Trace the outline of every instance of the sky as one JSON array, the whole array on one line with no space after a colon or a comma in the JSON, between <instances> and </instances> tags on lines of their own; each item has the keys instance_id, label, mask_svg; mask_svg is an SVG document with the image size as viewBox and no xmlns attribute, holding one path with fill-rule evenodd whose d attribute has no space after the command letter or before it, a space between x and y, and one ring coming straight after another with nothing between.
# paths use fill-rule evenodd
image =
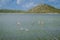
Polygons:
<instances>
[{"instance_id":1,"label":"sky","mask_svg":"<svg viewBox=\"0 0 60 40\"><path fill-rule=\"evenodd\" d=\"M39 4L47 4L55 7L60 9L60 0L0 0L0 9L7 9L20 10L27 10L32 8L33 7L38 5Z\"/></svg>"}]
</instances>

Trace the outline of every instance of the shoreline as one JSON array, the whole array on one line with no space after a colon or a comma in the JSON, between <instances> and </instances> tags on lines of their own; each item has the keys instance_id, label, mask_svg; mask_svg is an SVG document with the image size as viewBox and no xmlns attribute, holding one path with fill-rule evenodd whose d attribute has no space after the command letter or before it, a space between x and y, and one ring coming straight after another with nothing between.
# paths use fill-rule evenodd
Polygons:
<instances>
[{"instance_id":1,"label":"shoreline","mask_svg":"<svg viewBox=\"0 0 60 40\"><path fill-rule=\"evenodd\" d=\"M60 13L0 13L1 14L60 14Z\"/></svg>"}]
</instances>

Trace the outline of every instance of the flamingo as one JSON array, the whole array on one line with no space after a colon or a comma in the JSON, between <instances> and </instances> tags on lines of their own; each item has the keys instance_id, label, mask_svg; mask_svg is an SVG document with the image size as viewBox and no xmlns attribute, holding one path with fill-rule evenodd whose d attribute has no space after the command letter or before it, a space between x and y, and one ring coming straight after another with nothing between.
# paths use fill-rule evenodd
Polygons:
<instances>
[{"instance_id":1,"label":"flamingo","mask_svg":"<svg viewBox=\"0 0 60 40\"><path fill-rule=\"evenodd\" d=\"M44 24L44 21L38 21L38 24Z\"/></svg>"},{"instance_id":2,"label":"flamingo","mask_svg":"<svg viewBox=\"0 0 60 40\"><path fill-rule=\"evenodd\" d=\"M25 31L29 31L29 29L25 29Z\"/></svg>"},{"instance_id":3,"label":"flamingo","mask_svg":"<svg viewBox=\"0 0 60 40\"><path fill-rule=\"evenodd\" d=\"M22 25L21 24L18 20L16 24L18 25Z\"/></svg>"}]
</instances>

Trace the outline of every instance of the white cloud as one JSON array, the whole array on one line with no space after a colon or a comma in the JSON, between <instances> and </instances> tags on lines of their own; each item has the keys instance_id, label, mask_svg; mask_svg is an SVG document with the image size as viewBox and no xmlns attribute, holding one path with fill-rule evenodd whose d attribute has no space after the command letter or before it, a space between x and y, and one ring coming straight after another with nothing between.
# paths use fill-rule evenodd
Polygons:
<instances>
[{"instance_id":1,"label":"white cloud","mask_svg":"<svg viewBox=\"0 0 60 40\"><path fill-rule=\"evenodd\" d=\"M34 5L34 3L32 2L30 3L25 5L27 8Z\"/></svg>"},{"instance_id":2,"label":"white cloud","mask_svg":"<svg viewBox=\"0 0 60 40\"><path fill-rule=\"evenodd\" d=\"M19 5L21 3L23 3L21 2L25 0L18 0L15 2Z\"/></svg>"},{"instance_id":3,"label":"white cloud","mask_svg":"<svg viewBox=\"0 0 60 40\"><path fill-rule=\"evenodd\" d=\"M36 6L38 4L33 3L35 2L31 2L29 3L28 3L22 6L24 8L28 8Z\"/></svg>"},{"instance_id":4,"label":"white cloud","mask_svg":"<svg viewBox=\"0 0 60 40\"><path fill-rule=\"evenodd\" d=\"M16 3L19 4L20 4L20 1L22 0L17 0Z\"/></svg>"}]
</instances>

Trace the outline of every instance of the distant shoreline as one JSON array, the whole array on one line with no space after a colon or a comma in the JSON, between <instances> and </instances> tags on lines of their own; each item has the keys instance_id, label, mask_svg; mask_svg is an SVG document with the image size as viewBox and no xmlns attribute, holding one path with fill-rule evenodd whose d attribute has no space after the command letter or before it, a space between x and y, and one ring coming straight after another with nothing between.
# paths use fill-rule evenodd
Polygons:
<instances>
[{"instance_id":1,"label":"distant shoreline","mask_svg":"<svg viewBox=\"0 0 60 40\"><path fill-rule=\"evenodd\" d=\"M48 14L46 13L51 14L60 14L60 9L58 9L50 5L46 4L40 4L30 9L26 10L14 10L10 9L12 10L6 9L0 9L0 13L12 13L25 14Z\"/></svg>"},{"instance_id":2,"label":"distant shoreline","mask_svg":"<svg viewBox=\"0 0 60 40\"><path fill-rule=\"evenodd\" d=\"M60 14L60 13L0 13L1 14Z\"/></svg>"}]
</instances>

